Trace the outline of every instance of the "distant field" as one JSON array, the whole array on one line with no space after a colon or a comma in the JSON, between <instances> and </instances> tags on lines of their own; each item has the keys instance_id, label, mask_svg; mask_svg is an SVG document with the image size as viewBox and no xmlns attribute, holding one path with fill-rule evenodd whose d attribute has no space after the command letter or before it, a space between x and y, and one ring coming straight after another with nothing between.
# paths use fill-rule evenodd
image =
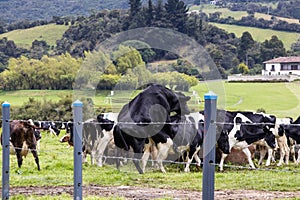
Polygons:
<instances>
[{"instance_id":1,"label":"distant field","mask_svg":"<svg viewBox=\"0 0 300 200\"><path fill-rule=\"evenodd\" d=\"M197 10L202 9L203 12L208 14L217 12L221 12L222 13L221 17L223 18L226 18L230 16L237 20L241 19L243 16L247 16L249 14L245 11L232 11L227 8L216 8L215 6L207 4L200 8L200 6L194 6L190 7L190 10ZM255 17L258 18L262 18L268 20L270 20L272 16L273 15L269 15L266 13L255 13ZM289 23L300 23L298 19L293 19L280 17L276 17L276 18L281 20L286 21ZM275 5L271 4L269 5L273 7L274 9Z\"/></svg>"},{"instance_id":2,"label":"distant field","mask_svg":"<svg viewBox=\"0 0 300 200\"><path fill-rule=\"evenodd\" d=\"M274 114L279 117L284 117L289 116L295 118L299 116L300 104L300 95L298 91L300 83L299 82L289 83L233 83L221 82L223 85L223 91L225 95L219 95L218 99L219 107L225 108L229 110L244 110L255 111L258 109L264 109L267 113ZM60 97L67 94L71 95L73 94L71 90L67 91L56 91L40 90L42 91L30 90L26 91L22 90L23 91L5 92L0 92L0 102L7 101L11 104L11 107L15 106L19 106L28 101L28 98L31 97L42 100L44 98L49 100L58 101ZM121 107L137 94L136 92L128 91L115 91L114 96L110 96L110 91L103 91L96 94L92 92L83 94L86 97L92 97L96 107L104 106L107 107L111 107L113 112L118 112ZM189 107L194 111L200 110L204 108L203 97L211 88L208 88L207 83L202 83L197 86L192 88L186 95L192 96L192 98L189 102ZM193 89L197 93L193 97Z\"/></svg>"},{"instance_id":3,"label":"distant field","mask_svg":"<svg viewBox=\"0 0 300 200\"><path fill-rule=\"evenodd\" d=\"M288 50L290 49L292 43L296 42L299 36L299 34L290 32L278 31L273 30L269 29L262 29L258 28L241 26L224 24L214 23L209 23L225 30L230 33L234 33L237 37L241 37L243 32L244 32L248 31L252 36L255 41L257 41L262 42L266 40L270 40L273 35L276 35L283 43L287 51Z\"/></svg>"},{"instance_id":4,"label":"distant field","mask_svg":"<svg viewBox=\"0 0 300 200\"><path fill-rule=\"evenodd\" d=\"M63 25L49 24L47 25L34 27L29 29L21 29L8 32L9 33L0 34L0 38L6 37L10 40L12 40L19 46L25 48L30 48L33 41L36 40L44 40L51 46L55 46L56 44L56 40L60 39L65 31L68 29L68 26Z\"/></svg>"}]
</instances>

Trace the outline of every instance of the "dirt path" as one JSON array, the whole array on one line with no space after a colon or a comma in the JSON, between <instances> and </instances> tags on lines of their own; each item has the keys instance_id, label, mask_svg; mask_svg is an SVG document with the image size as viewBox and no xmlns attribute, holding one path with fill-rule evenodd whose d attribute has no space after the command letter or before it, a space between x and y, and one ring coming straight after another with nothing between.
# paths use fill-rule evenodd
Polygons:
<instances>
[{"instance_id":1,"label":"dirt path","mask_svg":"<svg viewBox=\"0 0 300 200\"><path fill-rule=\"evenodd\" d=\"M179 190L167 189L149 188L145 188L130 186L106 187L102 186L93 185L89 186L83 186L83 197L89 195L97 196L102 197L123 197L126 199L150 199L163 198L186 199L196 200L201 199L203 193L196 191ZM215 191L215 199L235 199L243 199L260 200L262 199L266 200L280 198L280 199L287 198L300 198L300 191L294 192L282 192L276 191L270 192L250 190L226 190L222 191ZM73 186L61 186L39 187L27 186L29 187L14 187L10 188L10 197L18 194L29 195L59 195L64 193L73 194Z\"/></svg>"}]
</instances>

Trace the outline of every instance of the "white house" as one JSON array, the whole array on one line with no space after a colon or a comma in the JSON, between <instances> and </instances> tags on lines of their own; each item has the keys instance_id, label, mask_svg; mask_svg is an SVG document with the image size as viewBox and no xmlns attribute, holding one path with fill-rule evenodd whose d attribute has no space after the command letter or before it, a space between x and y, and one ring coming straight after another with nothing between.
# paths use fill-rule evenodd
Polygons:
<instances>
[{"instance_id":1,"label":"white house","mask_svg":"<svg viewBox=\"0 0 300 200\"><path fill-rule=\"evenodd\" d=\"M264 68L262 71L262 75L300 75L300 56L293 56L291 57L280 57L263 62L264 66Z\"/></svg>"}]
</instances>

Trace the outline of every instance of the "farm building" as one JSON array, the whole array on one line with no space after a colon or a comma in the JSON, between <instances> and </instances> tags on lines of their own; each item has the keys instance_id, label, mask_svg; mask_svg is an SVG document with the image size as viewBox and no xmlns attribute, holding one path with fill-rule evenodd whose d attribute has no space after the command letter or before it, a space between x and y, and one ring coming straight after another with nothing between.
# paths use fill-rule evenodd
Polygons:
<instances>
[{"instance_id":1,"label":"farm building","mask_svg":"<svg viewBox=\"0 0 300 200\"><path fill-rule=\"evenodd\" d=\"M262 75L300 75L300 56L294 56L292 57L280 57L263 62L264 66L264 68L262 71Z\"/></svg>"}]
</instances>

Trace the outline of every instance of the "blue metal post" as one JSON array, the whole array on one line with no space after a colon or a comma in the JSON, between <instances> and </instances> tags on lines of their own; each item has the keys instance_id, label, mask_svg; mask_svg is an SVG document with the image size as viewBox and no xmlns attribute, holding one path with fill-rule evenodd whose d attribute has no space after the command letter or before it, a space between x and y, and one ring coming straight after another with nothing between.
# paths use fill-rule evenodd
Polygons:
<instances>
[{"instance_id":1,"label":"blue metal post","mask_svg":"<svg viewBox=\"0 0 300 200\"><path fill-rule=\"evenodd\" d=\"M9 177L10 171L9 173L10 165L10 122L9 124L10 118L10 105L8 102L4 102L2 105L2 153L2 199L5 200L9 199Z\"/></svg>"},{"instance_id":2,"label":"blue metal post","mask_svg":"<svg viewBox=\"0 0 300 200\"><path fill-rule=\"evenodd\" d=\"M213 200L214 198L214 190L215 168L215 156L216 134L216 109L217 95L212 92L208 92L208 93L204 95L205 102L204 119L205 117L204 124L204 130L203 153L203 167L202 190L202 199L205 200Z\"/></svg>"},{"instance_id":3,"label":"blue metal post","mask_svg":"<svg viewBox=\"0 0 300 200\"><path fill-rule=\"evenodd\" d=\"M83 125L82 120L83 116L82 111L83 103L78 100L73 103L73 114L74 118L73 122L74 122L73 130L74 136L73 134L74 152L74 200L82 200L82 133Z\"/></svg>"}]
</instances>

